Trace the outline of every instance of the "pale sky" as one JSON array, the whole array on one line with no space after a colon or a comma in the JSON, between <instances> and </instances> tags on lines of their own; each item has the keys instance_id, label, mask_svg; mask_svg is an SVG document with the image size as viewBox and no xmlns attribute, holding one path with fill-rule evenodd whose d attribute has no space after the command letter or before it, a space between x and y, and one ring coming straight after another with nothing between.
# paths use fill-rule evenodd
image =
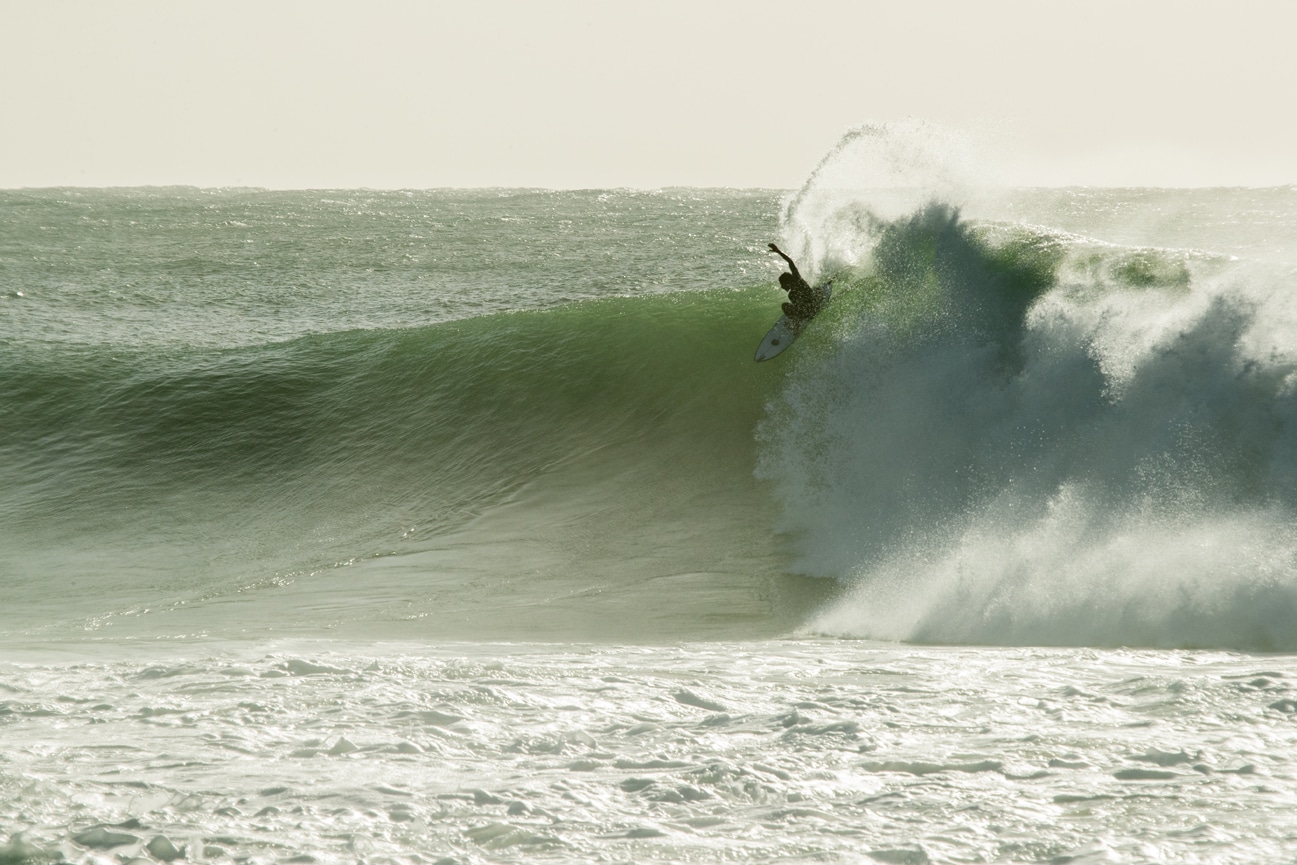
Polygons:
<instances>
[{"instance_id":1,"label":"pale sky","mask_svg":"<svg viewBox=\"0 0 1297 865\"><path fill-rule=\"evenodd\" d=\"M920 119L969 132L1005 182L1038 185L1276 185L1297 183L1297 0L981 0L824 1L570 0L443 2L436 0L214 0L0 0L0 187L154 185L408 188L510 186L562 188L696 186L796 188L846 131L863 123Z\"/></svg>"}]
</instances>

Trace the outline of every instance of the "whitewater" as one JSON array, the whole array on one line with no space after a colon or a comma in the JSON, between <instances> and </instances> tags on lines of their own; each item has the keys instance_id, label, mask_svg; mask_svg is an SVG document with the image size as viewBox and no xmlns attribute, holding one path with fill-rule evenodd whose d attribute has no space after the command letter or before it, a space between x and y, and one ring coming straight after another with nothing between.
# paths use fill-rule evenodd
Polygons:
<instances>
[{"instance_id":1,"label":"whitewater","mask_svg":"<svg viewBox=\"0 0 1297 865\"><path fill-rule=\"evenodd\" d=\"M886 862L1286 862L1297 825L1297 189L1001 189L928 130L911 124L850 130L797 190L451 190L37 189L0 194L0 863ZM784 356L756 365L751 356L782 301L775 240L816 280L834 279L835 299Z\"/></svg>"}]
</instances>

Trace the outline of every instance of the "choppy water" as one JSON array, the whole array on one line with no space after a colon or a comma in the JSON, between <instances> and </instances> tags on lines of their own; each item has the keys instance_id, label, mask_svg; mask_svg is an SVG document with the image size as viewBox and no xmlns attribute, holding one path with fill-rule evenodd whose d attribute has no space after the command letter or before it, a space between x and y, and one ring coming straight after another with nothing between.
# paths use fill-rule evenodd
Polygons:
<instances>
[{"instance_id":1,"label":"choppy water","mask_svg":"<svg viewBox=\"0 0 1297 865\"><path fill-rule=\"evenodd\" d=\"M933 181L877 192L878 134L854 131L797 192L24 190L0 192L0 838L0 861L404 862L645 861L1276 861L1292 843L1294 651L1297 646L1297 302L1297 190L969 190L903 147L891 150ZM785 356L758 366L751 353L778 313L774 238L815 278L835 278L835 301Z\"/></svg>"},{"instance_id":2,"label":"choppy water","mask_svg":"<svg viewBox=\"0 0 1297 865\"><path fill-rule=\"evenodd\" d=\"M257 651L143 647L134 658L106 661L89 657L4 664L0 820L27 833L2 848L7 859L61 857L82 862L184 855L189 861L566 862L932 862L1284 861L1297 834L1293 660L1212 653L1038 649L938 649L800 639L653 647L456 644L273 645Z\"/></svg>"}]
</instances>

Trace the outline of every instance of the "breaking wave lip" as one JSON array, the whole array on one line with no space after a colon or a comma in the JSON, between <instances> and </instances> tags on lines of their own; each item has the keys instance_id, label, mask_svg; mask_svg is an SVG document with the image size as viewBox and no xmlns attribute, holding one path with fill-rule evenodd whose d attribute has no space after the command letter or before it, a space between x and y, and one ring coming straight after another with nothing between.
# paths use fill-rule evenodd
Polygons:
<instances>
[{"instance_id":1,"label":"breaking wave lip","mask_svg":"<svg viewBox=\"0 0 1297 865\"><path fill-rule=\"evenodd\" d=\"M761 424L758 474L772 483L784 508L779 527L794 540L793 569L843 582L843 596L809 623L809 632L930 643L1184 646L1279 650L1297 647L1297 397L1297 330L1297 308L1281 290L1284 272L1191 250L1122 247L1022 225L968 222L954 207L934 201L899 219L879 219L864 203L847 201L842 209L817 214L824 247L851 250L847 276L856 309L836 320L837 338L806 373L789 382Z\"/></svg>"}]
</instances>

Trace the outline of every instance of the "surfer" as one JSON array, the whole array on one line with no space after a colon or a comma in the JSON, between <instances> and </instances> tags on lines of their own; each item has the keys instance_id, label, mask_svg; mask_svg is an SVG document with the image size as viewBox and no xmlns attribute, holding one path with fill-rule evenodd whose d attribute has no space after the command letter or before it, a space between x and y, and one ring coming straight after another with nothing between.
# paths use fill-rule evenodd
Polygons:
<instances>
[{"instance_id":1,"label":"surfer","mask_svg":"<svg viewBox=\"0 0 1297 865\"><path fill-rule=\"evenodd\" d=\"M789 294L789 301L782 304L783 313L792 319L808 320L818 312L819 303L814 291L807 281L801 276L794 261L773 243L769 243L769 249L779 255L788 265L792 272L780 274L779 280L781 287Z\"/></svg>"}]
</instances>

